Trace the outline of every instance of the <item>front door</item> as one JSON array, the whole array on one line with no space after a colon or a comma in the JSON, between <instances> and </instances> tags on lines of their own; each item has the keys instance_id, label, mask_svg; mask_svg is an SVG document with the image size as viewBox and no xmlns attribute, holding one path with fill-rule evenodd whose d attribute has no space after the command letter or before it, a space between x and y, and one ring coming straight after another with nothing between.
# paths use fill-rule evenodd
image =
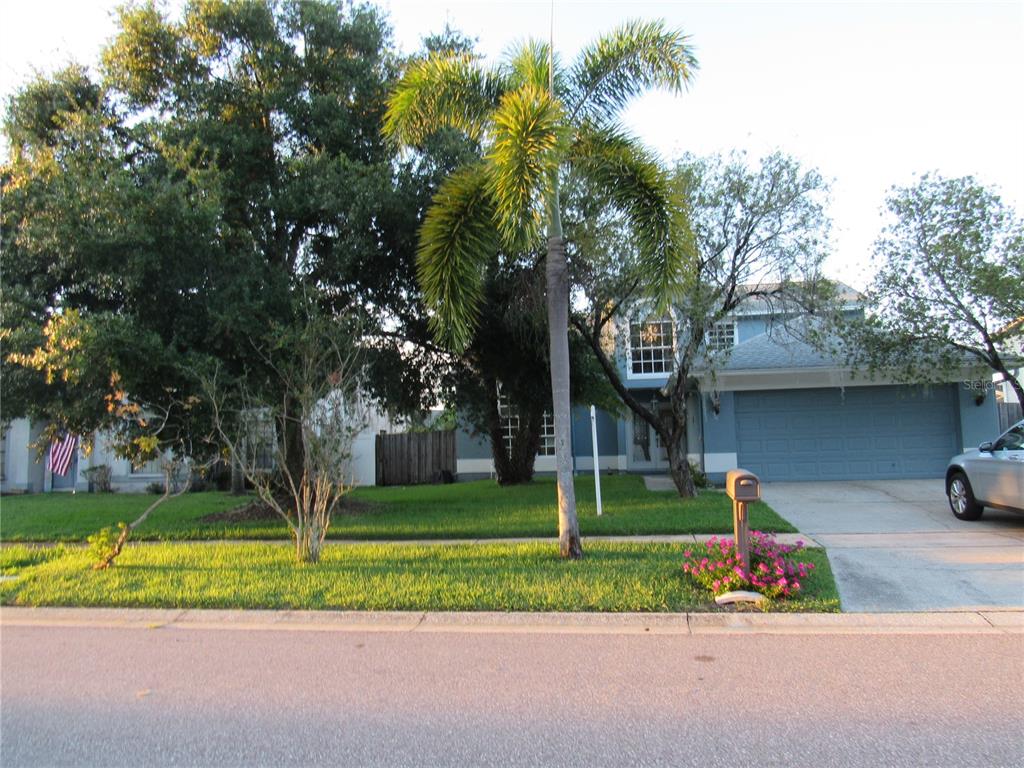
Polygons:
<instances>
[{"instance_id":1,"label":"front door","mask_svg":"<svg viewBox=\"0 0 1024 768\"><path fill-rule=\"evenodd\" d=\"M668 469L668 463L667 452L657 432L643 419L634 412L631 424L631 440L630 467L638 470L663 471ZM666 405L658 409L659 417L666 419L668 412L668 406Z\"/></svg>"},{"instance_id":2,"label":"front door","mask_svg":"<svg viewBox=\"0 0 1024 768\"><path fill-rule=\"evenodd\" d=\"M51 489L55 491L64 490L74 490L78 474L78 456L76 450L71 460L66 474L62 476L55 473L52 476L52 480Z\"/></svg>"}]
</instances>

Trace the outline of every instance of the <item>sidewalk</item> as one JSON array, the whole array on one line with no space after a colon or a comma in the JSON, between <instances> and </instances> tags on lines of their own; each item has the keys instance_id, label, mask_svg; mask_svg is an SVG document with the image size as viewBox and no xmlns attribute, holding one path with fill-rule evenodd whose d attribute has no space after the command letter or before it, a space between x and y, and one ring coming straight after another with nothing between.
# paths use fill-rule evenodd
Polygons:
<instances>
[{"instance_id":1,"label":"sidewalk","mask_svg":"<svg viewBox=\"0 0 1024 768\"><path fill-rule=\"evenodd\" d=\"M430 546L451 545L508 544L543 542L554 544L558 541L557 537L514 537L508 538L442 539L327 539L325 545L353 546L358 545L426 545ZM645 535L621 536L582 536L583 544L604 542L619 543L675 543L681 546L705 542L712 538L731 538L732 534L721 533L715 534ZM190 539L168 540L145 540L131 539L130 545L140 545L176 543L204 545L227 544L276 544L294 546L290 539L217 539L195 540ZM776 540L782 544L793 545L800 541L809 547L821 546L814 539L803 534L781 534L772 534ZM54 547L60 542L1 542L0 548L19 545L31 547ZM78 541L64 544L69 547L86 546Z\"/></svg>"},{"instance_id":2,"label":"sidewalk","mask_svg":"<svg viewBox=\"0 0 1024 768\"><path fill-rule=\"evenodd\" d=\"M971 611L914 613L787 614L735 613L667 613L661 614L609 613L388 612L77 608L30 608L0 607L0 627L20 626L147 629L351 632L415 632L508 633L725 635L746 634L787 635L853 634L885 635L900 634L1024 634L1024 611Z\"/></svg>"}]
</instances>

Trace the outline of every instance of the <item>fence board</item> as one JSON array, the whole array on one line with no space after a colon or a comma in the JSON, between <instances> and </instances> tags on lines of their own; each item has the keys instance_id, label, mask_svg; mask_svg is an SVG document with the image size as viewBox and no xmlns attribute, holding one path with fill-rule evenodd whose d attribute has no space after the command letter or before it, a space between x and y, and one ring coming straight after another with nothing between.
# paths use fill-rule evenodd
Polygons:
<instances>
[{"instance_id":1,"label":"fence board","mask_svg":"<svg viewBox=\"0 0 1024 768\"><path fill-rule=\"evenodd\" d=\"M403 485L436 483L445 471L454 477L456 466L455 433L449 430L421 433L383 434L376 435L375 451L376 465L375 477L377 485Z\"/></svg>"},{"instance_id":2,"label":"fence board","mask_svg":"<svg viewBox=\"0 0 1024 768\"><path fill-rule=\"evenodd\" d=\"M1020 403L1014 403L1002 402L998 404L1000 432L1007 430L1010 426L1014 424L1022 418L1022 407Z\"/></svg>"}]
</instances>

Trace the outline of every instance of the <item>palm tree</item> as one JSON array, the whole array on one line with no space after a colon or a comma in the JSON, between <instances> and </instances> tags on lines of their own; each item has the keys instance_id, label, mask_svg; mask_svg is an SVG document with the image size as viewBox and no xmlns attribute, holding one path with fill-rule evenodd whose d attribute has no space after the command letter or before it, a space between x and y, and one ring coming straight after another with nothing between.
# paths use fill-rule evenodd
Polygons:
<instances>
[{"instance_id":1,"label":"palm tree","mask_svg":"<svg viewBox=\"0 0 1024 768\"><path fill-rule=\"evenodd\" d=\"M561 221L559 186L561 173L577 174L627 214L633 224L647 285L666 303L681 281L688 252L674 228L685 225L680 206L673 205L665 171L615 122L628 101L646 89L660 86L679 93L690 80L697 64L687 38L657 22L630 22L586 47L571 68L560 67L548 45L531 41L515 49L504 64L492 69L482 67L478 58L465 53L435 54L411 64L390 96L384 123L385 134L400 145L417 146L438 129L457 129L481 144L483 158L456 171L441 185L421 226L417 275L429 307L434 334L456 351L464 348L473 333L486 264L501 254L523 253L541 242L542 227L546 228L546 278L557 480L560 555L576 559L582 555L572 478L568 334L569 279Z\"/></svg>"}]
</instances>

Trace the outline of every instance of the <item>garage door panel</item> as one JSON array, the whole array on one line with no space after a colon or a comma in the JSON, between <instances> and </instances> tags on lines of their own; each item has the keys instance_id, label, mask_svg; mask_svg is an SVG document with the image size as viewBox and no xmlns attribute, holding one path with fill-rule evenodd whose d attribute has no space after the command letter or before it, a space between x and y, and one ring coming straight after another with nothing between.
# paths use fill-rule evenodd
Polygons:
<instances>
[{"instance_id":1,"label":"garage door panel","mask_svg":"<svg viewBox=\"0 0 1024 768\"><path fill-rule=\"evenodd\" d=\"M894 413L879 412L869 413L868 423L875 429L892 428L898 426L898 415Z\"/></svg>"},{"instance_id":2,"label":"garage door panel","mask_svg":"<svg viewBox=\"0 0 1024 768\"><path fill-rule=\"evenodd\" d=\"M934 387L926 391L913 387L883 386L838 389L750 392L736 393L736 404L739 465L771 480L941 477L949 457L957 453L958 431L955 392L952 386Z\"/></svg>"},{"instance_id":3,"label":"garage door panel","mask_svg":"<svg viewBox=\"0 0 1024 768\"><path fill-rule=\"evenodd\" d=\"M869 437L848 437L845 442L847 451L851 452L864 451L869 451L871 447L871 441Z\"/></svg>"}]
</instances>

